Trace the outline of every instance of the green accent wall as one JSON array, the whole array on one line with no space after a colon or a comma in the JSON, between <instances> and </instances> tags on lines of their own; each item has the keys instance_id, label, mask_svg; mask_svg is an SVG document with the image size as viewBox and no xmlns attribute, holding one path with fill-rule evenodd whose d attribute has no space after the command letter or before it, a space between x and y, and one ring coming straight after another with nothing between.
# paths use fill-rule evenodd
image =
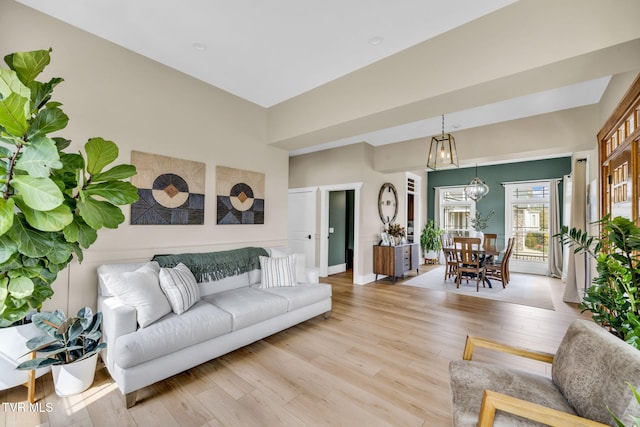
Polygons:
<instances>
[{"instance_id":1,"label":"green accent wall","mask_svg":"<svg viewBox=\"0 0 640 427\"><path fill-rule=\"evenodd\" d=\"M489 221L488 228L482 231L489 233L495 233L504 238L504 204L505 196L503 182L511 182L560 178L571 173L571 157L549 159L496 165L482 166L477 167L477 175L489 186L490 190L486 196L476 204L476 208L484 215L494 209L495 213ZM427 176L428 185L427 194L428 205L427 210L428 219L434 219L434 207L435 187L454 186L462 186L468 184L476 175L476 167L464 168L435 171L428 171ZM560 201L561 217L563 204L562 191L560 191Z\"/></svg>"}]
</instances>

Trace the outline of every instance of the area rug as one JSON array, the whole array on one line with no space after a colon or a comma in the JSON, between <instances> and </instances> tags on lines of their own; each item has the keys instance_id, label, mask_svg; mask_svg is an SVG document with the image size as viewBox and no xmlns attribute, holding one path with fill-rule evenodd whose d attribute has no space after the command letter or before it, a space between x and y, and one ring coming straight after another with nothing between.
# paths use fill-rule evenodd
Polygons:
<instances>
[{"instance_id":1,"label":"area rug","mask_svg":"<svg viewBox=\"0 0 640 427\"><path fill-rule=\"evenodd\" d=\"M494 300L551 310L555 310L551 296L547 277L523 274L511 273L511 280L504 289L499 281L492 280L492 288L487 287L483 288L481 283L479 292L476 291L476 282L471 280L467 283L463 280L458 289L453 279L444 280L444 265L436 268L402 283L403 284L432 290L441 291Z\"/></svg>"}]
</instances>

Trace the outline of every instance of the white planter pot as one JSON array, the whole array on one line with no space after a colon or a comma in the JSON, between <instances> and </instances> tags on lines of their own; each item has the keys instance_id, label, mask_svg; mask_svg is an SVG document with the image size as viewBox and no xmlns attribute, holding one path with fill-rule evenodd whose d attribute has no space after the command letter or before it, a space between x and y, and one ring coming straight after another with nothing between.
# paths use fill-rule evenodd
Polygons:
<instances>
[{"instance_id":1,"label":"white planter pot","mask_svg":"<svg viewBox=\"0 0 640 427\"><path fill-rule=\"evenodd\" d=\"M44 335L44 332L31 323L15 326L4 328L0 328L0 390L11 388L28 382L28 375L30 371L14 369L18 364L24 361L28 360L29 356L22 356L30 351L26 346L26 342L30 339L36 336ZM47 367L36 370L36 378L48 372L51 368Z\"/></svg>"},{"instance_id":2,"label":"white planter pot","mask_svg":"<svg viewBox=\"0 0 640 427\"><path fill-rule=\"evenodd\" d=\"M52 365L52 371L55 390L57 395L63 397L78 394L84 391L90 387L94 381L96 365L98 355L97 353L90 357L77 362L61 365Z\"/></svg>"},{"instance_id":3,"label":"white planter pot","mask_svg":"<svg viewBox=\"0 0 640 427\"><path fill-rule=\"evenodd\" d=\"M424 255L424 258L427 259L436 259L438 256L437 252L432 250L431 251L427 251Z\"/></svg>"}]
</instances>

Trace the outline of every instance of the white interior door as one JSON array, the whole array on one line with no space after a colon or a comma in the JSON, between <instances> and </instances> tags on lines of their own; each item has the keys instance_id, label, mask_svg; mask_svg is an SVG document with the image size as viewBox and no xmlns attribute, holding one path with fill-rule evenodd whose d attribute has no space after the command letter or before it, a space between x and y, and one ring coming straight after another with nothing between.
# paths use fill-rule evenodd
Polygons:
<instances>
[{"instance_id":1,"label":"white interior door","mask_svg":"<svg viewBox=\"0 0 640 427\"><path fill-rule=\"evenodd\" d=\"M317 188L290 189L288 196L288 238L289 246L294 253L304 253L307 267L312 267L316 266L316 217L317 213L316 206L316 202Z\"/></svg>"}]
</instances>

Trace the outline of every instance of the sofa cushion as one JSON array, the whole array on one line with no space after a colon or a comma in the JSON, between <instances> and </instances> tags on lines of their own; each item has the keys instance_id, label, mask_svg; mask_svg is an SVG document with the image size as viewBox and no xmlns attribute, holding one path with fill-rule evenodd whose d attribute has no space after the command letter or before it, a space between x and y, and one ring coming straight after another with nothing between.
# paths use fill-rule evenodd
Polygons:
<instances>
[{"instance_id":1,"label":"sofa cushion","mask_svg":"<svg viewBox=\"0 0 640 427\"><path fill-rule=\"evenodd\" d=\"M453 425L458 426L476 427L481 404L483 389L488 389L568 413L575 414L574 410L565 399L560 391L549 378L542 376L475 361L453 360L449 366L453 413ZM539 426L540 424L509 414L498 411L493 426Z\"/></svg>"},{"instance_id":2,"label":"sofa cushion","mask_svg":"<svg viewBox=\"0 0 640 427\"><path fill-rule=\"evenodd\" d=\"M246 287L215 294L205 297L205 300L230 314L233 320L233 330L237 330L260 322L282 314L286 313L289 303L287 299L252 287Z\"/></svg>"},{"instance_id":3,"label":"sofa cushion","mask_svg":"<svg viewBox=\"0 0 640 427\"><path fill-rule=\"evenodd\" d=\"M295 266L293 256L289 255L284 257L259 257L262 274L260 287L265 288L284 287L297 285L294 274L294 268Z\"/></svg>"},{"instance_id":4,"label":"sofa cushion","mask_svg":"<svg viewBox=\"0 0 640 427\"><path fill-rule=\"evenodd\" d=\"M184 264L180 263L176 267L170 268L161 268L159 273L160 285L168 300L174 313L178 314L182 314L198 301L200 297L199 287L194 276L188 268Z\"/></svg>"},{"instance_id":5,"label":"sofa cushion","mask_svg":"<svg viewBox=\"0 0 640 427\"><path fill-rule=\"evenodd\" d=\"M171 312L171 307L165 295L160 287L158 273L155 268L146 264L134 271L127 271L101 274L101 277L110 294L114 295L119 301L136 309L137 322L141 328L145 328L162 317Z\"/></svg>"},{"instance_id":6,"label":"sofa cushion","mask_svg":"<svg viewBox=\"0 0 640 427\"><path fill-rule=\"evenodd\" d=\"M250 285L250 273L248 272L237 275L226 277L222 279L218 280L206 281L199 283L201 297L242 287L246 287ZM257 271L260 272L259 268Z\"/></svg>"},{"instance_id":7,"label":"sofa cushion","mask_svg":"<svg viewBox=\"0 0 640 427\"><path fill-rule=\"evenodd\" d=\"M552 377L569 402L580 416L604 423L611 423L612 419L608 411L607 406L620 418L631 409L636 410L638 404L627 385L627 381L636 387L640 386L640 352L636 349L592 321L581 319L573 322L568 329L555 355L552 370Z\"/></svg>"},{"instance_id":8,"label":"sofa cushion","mask_svg":"<svg viewBox=\"0 0 640 427\"><path fill-rule=\"evenodd\" d=\"M227 333L231 331L232 321L230 314L204 301L200 301L181 315L171 313L148 327L116 338L114 349L110 347L109 351L115 352L118 365L122 368L129 368L149 360L154 359L197 344Z\"/></svg>"},{"instance_id":9,"label":"sofa cushion","mask_svg":"<svg viewBox=\"0 0 640 427\"><path fill-rule=\"evenodd\" d=\"M328 284L314 284L305 283L292 287L280 287L264 289L261 289L262 291L282 297L287 299L288 303L288 311L292 311L297 309L317 302L326 299L331 298L332 294L332 287Z\"/></svg>"}]
</instances>

